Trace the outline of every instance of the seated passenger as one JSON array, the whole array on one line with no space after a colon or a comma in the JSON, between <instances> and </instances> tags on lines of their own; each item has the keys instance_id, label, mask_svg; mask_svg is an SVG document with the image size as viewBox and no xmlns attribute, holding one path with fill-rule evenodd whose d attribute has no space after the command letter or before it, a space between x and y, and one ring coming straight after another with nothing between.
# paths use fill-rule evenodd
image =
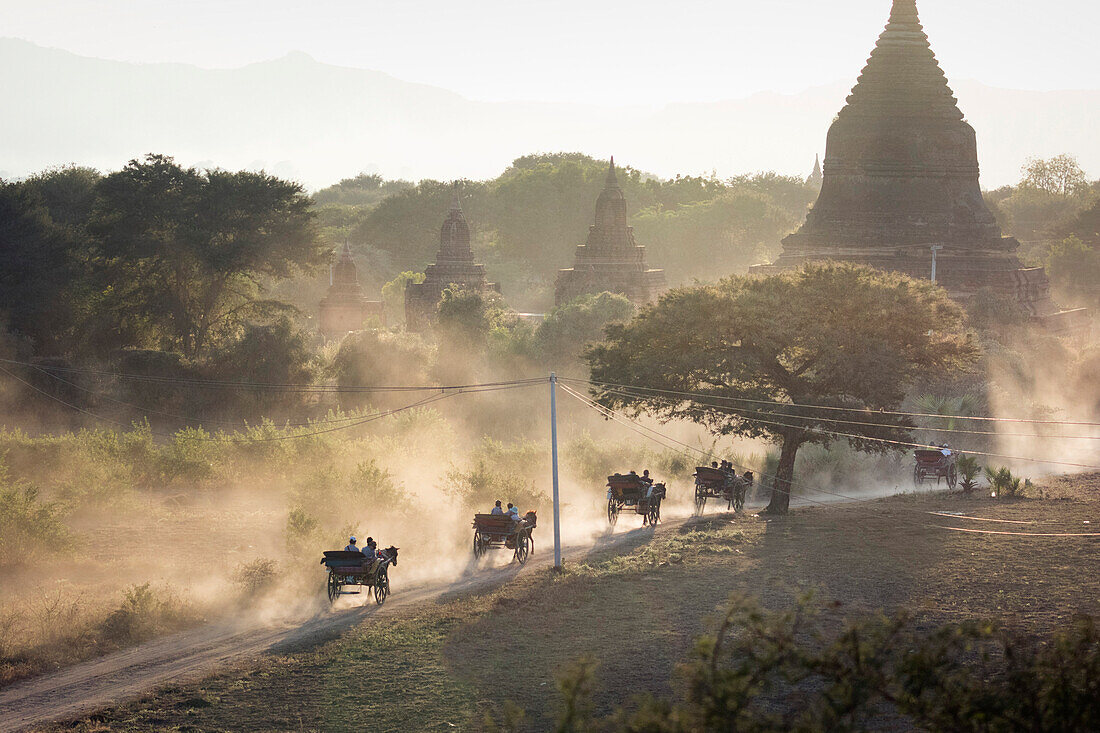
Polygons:
<instances>
[{"instance_id":1,"label":"seated passenger","mask_svg":"<svg viewBox=\"0 0 1100 733\"><path fill-rule=\"evenodd\" d=\"M358 539L354 536L349 537L349 543L344 549L344 551L349 552L362 552L362 549L356 545Z\"/></svg>"},{"instance_id":2,"label":"seated passenger","mask_svg":"<svg viewBox=\"0 0 1100 733\"><path fill-rule=\"evenodd\" d=\"M518 508L509 502L507 515L515 521L520 521L521 518L519 512Z\"/></svg>"},{"instance_id":3,"label":"seated passenger","mask_svg":"<svg viewBox=\"0 0 1100 733\"><path fill-rule=\"evenodd\" d=\"M650 477L650 473L648 469L644 469L641 479L648 484L652 485L654 480Z\"/></svg>"},{"instance_id":4,"label":"seated passenger","mask_svg":"<svg viewBox=\"0 0 1100 733\"><path fill-rule=\"evenodd\" d=\"M501 506L501 500L496 500L495 504L490 513L492 515L502 515L505 513Z\"/></svg>"}]
</instances>

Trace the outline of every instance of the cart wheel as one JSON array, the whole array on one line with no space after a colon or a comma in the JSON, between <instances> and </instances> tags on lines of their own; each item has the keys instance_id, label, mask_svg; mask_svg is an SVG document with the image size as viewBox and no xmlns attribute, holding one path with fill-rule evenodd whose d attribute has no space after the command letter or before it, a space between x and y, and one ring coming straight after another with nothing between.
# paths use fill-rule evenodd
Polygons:
<instances>
[{"instance_id":1,"label":"cart wheel","mask_svg":"<svg viewBox=\"0 0 1100 733\"><path fill-rule=\"evenodd\" d=\"M389 594L390 590L388 579L388 573L384 568L380 570L374 586L374 594L377 605L382 605L385 601Z\"/></svg>"},{"instance_id":2,"label":"cart wheel","mask_svg":"<svg viewBox=\"0 0 1100 733\"><path fill-rule=\"evenodd\" d=\"M337 598L340 594L340 583L338 577L335 573L330 571L328 575L327 584L327 594L331 604Z\"/></svg>"},{"instance_id":3,"label":"cart wheel","mask_svg":"<svg viewBox=\"0 0 1100 733\"><path fill-rule=\"evenodd\" d=\"M705 508L706 498L700 486L696 484L695 493L695 515L702 515Z\"/></svg>"},{"instance_id":4,"label":"cart wheel","mask_svg":"<svg viewBox=\"0 0 1100 733\"><path fill-rule=\"evenodd\" d=\"M608 500L607 514L609 523L612 528L616 525L619 512L619 507L613 498Z\"/></svg>"},{"instance_id":5,"label":"cart wheel","mask_svg":"<svg viewBox=\"0 0 1100 733\"><path fill-rule=\"evenodd\" d=\"M483 555L485 551L482 534L480 530L475 530L473 541L473 553L475 558L479 558Z\"/></svg>"},{"instance_id":6,"label":"cart wheel","mask_svg":"<svg viewBox=\"0 0 1100 733\"><path fill-rule=\"evenodd\" d=\"M914 486L920 486L923 481L923 476L921 471L919 467L915 467L913 474L913 480Z\"/></svg>"},{"instance_id":7,"label":"cart wheel","mask_svg":"<svg viewBox=\"0 0 1100 733\"><path fill-rule=\"evenodd\" d=\"M956 488L958 481L958 476L956 467L952 466L949 470L947 478L948 485L952 490Z\"/></svg>"},{"instance_id":8,"label":"cart wheel","mask_svg":"<svg viewBox=\"0 0 1100 733\"><path fill-rule=\"evenodd\" d=\"M517 540L513 558L522 565L526 563L532 548L532 543L530 533L524 532Z\"/></svg>"}]
</instances>

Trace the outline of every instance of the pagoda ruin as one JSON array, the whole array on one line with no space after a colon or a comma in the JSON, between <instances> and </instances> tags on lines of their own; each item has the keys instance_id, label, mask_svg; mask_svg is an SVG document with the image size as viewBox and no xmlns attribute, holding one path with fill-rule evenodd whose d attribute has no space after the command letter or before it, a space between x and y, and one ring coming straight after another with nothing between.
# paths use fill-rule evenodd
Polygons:
<instances>
[{"instance_id":1,"label":"pagoda ruin","mask_svg":"<svg viewBox=\"0 0 1100 733\"><path fill-rule=\"evenodd\" d=\"M330 266L329 288L325 297L320 301L319 314L319 330L323 337L329 340L342 337L345 333L362 330L371 317L378 318L380 325L385 326L385 315L382 301L370 301L364 294L358 280L357 269L352 257L350 246L345 243L335 263Z\"/></svg>"},{"instance_id":2,"label":"pagoda ruin","mask_svg":"<svg viewBox=\"0 0 1100 733\"><path fill-rule=\"evenodd\" d=\"M604 189L597 200L595 222L590 228L586 243L576 247L574 268L560 270L557 280L555 294L556 304L560 306L582 295L609 292L622 294L637 305L653 302L666 287L664 271L646 268L645 247L636 244L632 227L628 226L625 197L617 181L614 160L612 156Z\"/></svg>"},{"instance_id":3,"label":"pagoda ruin","mask_svg":"<svg viewBox=\"0 0 1100 733\"><path fill-rule=\"evenodd\" d=\"M484 265L475 263L471 245L471 232L462 210L456 183L453 193L451 207L441 228L439 249L435 263L427 266L423 283L410 283L406 286L405 301L406 329L413 332L426 330L433 321L444 290L452 286L466 290L499 292L499 286L487 281Z\"/></svg>"},{"instance_id":4,"label":"pagoda ruin","mask_svg":"<svg viewBox=\"0 0 1100 733\"><path fill-rule=\"evenodd\" d=\"M975 131L964 119L917 15L916 0L894 0L889 21L858 81L828 133L821 192L801 229L784 239L782 255L771 265L754 268L757 273L795 267L812 260L852 261L923 278L932 276L934 260L937 279L954 298L965 302L983 287L1016 300L1035 318L1056 332L1071 332L1081 321L1082 312L1061 312L1051 300L1049 282L1042 268L1025 268L1017 256L1018 240L1003 236L981 193Z\"/></svg>"}]
</instances>

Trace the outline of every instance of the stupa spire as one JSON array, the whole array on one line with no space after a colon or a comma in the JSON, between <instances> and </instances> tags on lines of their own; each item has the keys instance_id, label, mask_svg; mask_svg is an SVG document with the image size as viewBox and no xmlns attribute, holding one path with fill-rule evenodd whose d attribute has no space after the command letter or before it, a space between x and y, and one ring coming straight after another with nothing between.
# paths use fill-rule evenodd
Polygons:
<instances>
[{"instance_id":1,"label":"stupa spire","mask_svg":"<svg viewBox=\"0 0 1100 733\"><path fill-rule=\"evenodd\" d=\"M614 156L612 154L610 161L605 187L609 189L614 188L618 188L618 185L615 166Z\"/></svg>"},{"instance_id":2,"label":"stupa spire","mask_svg":"<svg viewBox=\"0 0 1100 733\"><path fill-rule=\"evenodd\" d=\"M452 197L450 210L460 212L462 211L459 191L459 181L454 181L452 187Z\"/></svg>"},{"instance_id":3,"label":"stupa spire","mask_svg":"<svg viewBox=\"0 0 1100 733\"><path fill-rule=\"evenodd\" d=\"M889 20L840 115L879 116L915 115L960 120L963 115L931 48L930 42L920 22L915 0L894 0Z\"/></svg>"}]
</instances>

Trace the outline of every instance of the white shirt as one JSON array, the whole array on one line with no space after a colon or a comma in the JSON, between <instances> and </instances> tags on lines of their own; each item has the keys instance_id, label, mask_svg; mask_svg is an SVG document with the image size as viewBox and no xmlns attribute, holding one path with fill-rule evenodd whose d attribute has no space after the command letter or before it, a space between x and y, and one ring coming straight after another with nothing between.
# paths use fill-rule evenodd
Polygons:
<instances>
[{"instance_id":1,"label":"white shirt","mask_svg":"<svg viewBox=\"0 0 1100 733\"><path fill-rule=\"evenodd\" d=\"M349 552L363 552L360 548L353 544L348 544L344 549L344 551Z\"/></svg>"},{"instance_id":2,"label":"white shirt","mask_svg":"<svg viewBox=\"0 0 1100 733\"><path fill-rule=\"evenodd\" d=\"M492 515L503 515L504 513L503 509L498 506L494 506L490 513Z\"/></svg>"}]
</instances>

